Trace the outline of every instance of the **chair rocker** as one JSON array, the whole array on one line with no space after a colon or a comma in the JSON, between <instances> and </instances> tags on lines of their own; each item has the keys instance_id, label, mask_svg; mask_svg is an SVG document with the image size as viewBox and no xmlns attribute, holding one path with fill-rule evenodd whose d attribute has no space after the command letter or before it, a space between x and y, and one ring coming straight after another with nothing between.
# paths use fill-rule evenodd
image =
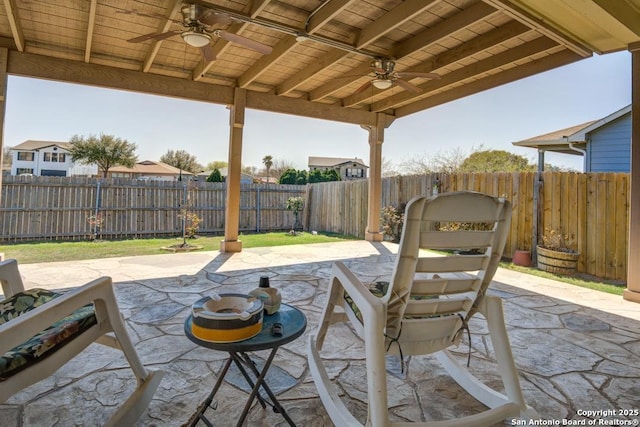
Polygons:
<instances>
[{"instance_id":1,"label":"chair rocker","mask_svg":"<svg viewBox=\"0 0 640 427\"><path fill-rule=\"evenodd\" d=\"M339 322L350 322L364 343L366 361L368 417L366 426L488 426L512 418L537 418L537 413L524 401L505 326L501 298L485 295L502 255L510 225L511 207L509 201L474 192L451 192L432 197L415 197L406 206L403 230L393 271L387 288L377 286L379 295L375 295L341 262L334 263L327 302L320 319L317 333L309 337L308 358L311 373L322 401L335 426L358 426L362 424L347 408L327 373L320 354L325 340L330 339L329 326ZM419 422L391 422L388 405L385 353L403 356L434 354L452 378L471 395L489 409L482 412L450 420ZM505 393L495 391L473 376L447 349L458 345L469 320L476 313L482 314L486 319ZM442 249L446 255L430 253L421 249Z\"/></svg>"},{"instance_id":2,"label":"chair rocker","mask_svg":"<svg viewBox=\"0 0 640 427\"><path fill-rule=\"evenodd\" d=\"M96 342L122 350L137 380L137 388L111 417L105 425L112 426L133 425L149 404L164 374L162 371L147 371L142 364L129 336L118 308L110 277L101 277L67 293L60 293L43 289L25 290L16 260L10 259L0 263L0 278L5 299L0 301L0 403L4 402L17 392L51 375L90 344Z\"/></svg>"}]
</instances>

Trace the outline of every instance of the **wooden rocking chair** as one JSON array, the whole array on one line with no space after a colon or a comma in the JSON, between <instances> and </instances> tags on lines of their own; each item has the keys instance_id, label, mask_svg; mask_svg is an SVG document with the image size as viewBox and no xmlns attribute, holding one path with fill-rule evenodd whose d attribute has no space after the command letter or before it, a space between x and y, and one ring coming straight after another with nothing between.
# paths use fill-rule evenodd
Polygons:
<instances>
[{"instance_id":1,"label":"wooden rocking chair","mask_svg":"<svg viewBox=\"0 0 640 427\"><path fill-rule=\"evenodd\" d=\"M147 371L142 364L128 334L118 308L110 277L102 277L67 293L60 293L42 289L24 289L16 260L0 261L0 278L5 299L0 302L0 403L5 401L15 393L49 376L91 343L97 342L122 350L137 380L137 388L111 417L106 425L113 426L133 425L149 404L163 376L163 371Z\"/></svg>"},{"instance_id":2,"label":"wooden rocking chair","mask_svg":"<svg viewBox=\"0 0 640 427\"><path fill-rule=\"evenodd\" d=\"M366 356L368 415L367 426L486 426L514 417L537 418L536 412L525 404L505 327L501 298L485 295L503 252L510 224L511 207L508 201L475 192L451 192L432 197L418 197L411 200L406 207L403 230L394 269L388 287L378 285L370 290L341 262L334 263L328 298L316 334L310 336L308 351L309 366L321 399L329 415L337 427L362 425L348 410L328 376L320 354L331 324L349 321L364 341ZM450 420L409 423L392 423L389 417L385 354L413 355L434 354L452 377L470 394L489 408L483 412ZM486 318L499 370L506 392L502 394L490 388L476 378L449 353L447 348L458 345L469 318L478 312ZM437 249L446 252L444 257L420 249Z\"/></svg>"}]
</instances>

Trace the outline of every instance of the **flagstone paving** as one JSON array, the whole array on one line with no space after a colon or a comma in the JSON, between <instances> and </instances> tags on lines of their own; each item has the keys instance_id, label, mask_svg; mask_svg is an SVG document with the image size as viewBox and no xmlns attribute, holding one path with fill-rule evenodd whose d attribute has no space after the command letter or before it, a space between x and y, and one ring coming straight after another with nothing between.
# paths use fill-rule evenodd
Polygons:
<instances>
[{"instance_id":1,"label":"flagstone paving","mask_svg":"<svg viewBox=\"0 0 640 427\"><path fill-rule=\"evenodd\" d=\"M309 324L303 336L280 349L273 363L293 378L295 385L277 396L298 426L331 426L308 371L305 348L308 334L314 333L326 296L332 261L343 259L364 282L388 279L397 244L353 241L340 243L247 249L237 254L205 252L24 265L20 267L27 287L70 288L106 274L113 278L121 310L145 366L167 372L146 413L139 419L138 426L179 426L188 422L213 386L227 354L199 347L184 337L183 324L193 302L213 292L246 292L257 286L259 275L269 275L272 286L279 288L283 301L304 310ZM490 292L503 298L509 334L526 399L545 420L562 425L563 420L604 419L625 421L637 426L640 395L640 306L618 297L499 268ZM132 377L120 352L94 344L49 378L13 396L0 407L0 426L44 426L101 425L133 388ZM460 390L431 357L411 357L401 371L397 358L388 360L391 411L395 420L413 421L455 418L478 411L483 407ZM351 408L363 423L366 418L364 348L347 326L338 326L331 334L326 353L330 374L339 384ZM472 338L470 370L493 385L498 379L492 356L492 348L484 320L477 318L470 323ZM216 426L234 426L248 396L235 377L224 383L217 396L217 408L206 413ZM287 425L281 416L254 403L246 424L252 426ZM597 418L584 412L597 410L630 411ZM466 362L468 346L466 338L456 352ZM256 354L266 359L266 351Z\"/></svg>"}]
</instances>

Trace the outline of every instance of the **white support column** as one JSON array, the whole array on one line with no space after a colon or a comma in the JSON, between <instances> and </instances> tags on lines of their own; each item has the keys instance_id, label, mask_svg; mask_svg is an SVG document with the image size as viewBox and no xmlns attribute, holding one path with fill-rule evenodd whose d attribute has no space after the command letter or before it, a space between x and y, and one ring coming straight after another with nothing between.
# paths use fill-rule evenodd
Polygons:
<instances>
[{"instance_id":1,"label":"white support column","mask_svg":"<svg viewBox=\"0 0 640 427\"><path fill-rule=\"evenodd\" d=\"M640 43L636 43L629 46L632 57L632 113L631 155L630 192L629 230L627 264L627 288L623 294L623 299L640 303L640 258Z\"/></svg>"},{"instance_id":2,"label":"white support column","mask_svg":"<svg viewBox=\"0 0 640 427\"><path fill-rule=\"evenodd\" d=\"M4 128L6 104L7 85L8 81L7 76L8 48L0 48L0 165L4 164ZM2 175L0 172L0 190L2 186ZM0 196L1 198L1 191Z\"/></svg>"},{"instance_id":3,"label":"white support column","mask_svg":"<svg viewBox=\"0 0 640 427\"><path fill-rule=\"evenodd\" d=\"M382 149L382 145L384 141L384 130L386 126L386 114L378 113L376 119L376 126L362 126L369 131L369 143L370 147L369 166L368 207L368 213L365 240L374 242L383 240L383 234L380 229L381 197L382 188L381 183Z\"/></svg>"},{"instance_id":4,"label":"white support column","mask_svg":"<svg viewBox=\"0 0 640 427\"><path fill-rule=\"evenodd\" d=\"M234 103L230 109L230 130L228 164L228 171L226 182L225 231L224 239L220 244L220 252L241 252L242 248L242 243L239 239L240 188L243 132L245 115L246 99L246 89L236 88L234 95Z\"/></svg>"}]
</instances>

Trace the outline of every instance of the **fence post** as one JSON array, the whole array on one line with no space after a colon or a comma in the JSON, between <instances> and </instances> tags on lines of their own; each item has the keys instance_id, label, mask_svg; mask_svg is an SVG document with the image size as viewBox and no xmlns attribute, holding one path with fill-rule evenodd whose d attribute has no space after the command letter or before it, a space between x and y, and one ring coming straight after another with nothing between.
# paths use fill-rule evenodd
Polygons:
<instances>
[{"instance_id":1,"label":"fence post","mask_svg":"<svg viewBox=\"0 0 640 427\"><path fill-rule=\"evenodd\" d=\"M542 172L535 172L534 176L533 191L533 201L532 224L532 234L531 253L532 265L537 265L537 252L538 234L538 230L540 223L540 215L542 211L540 208L542 191L544 183Z\"/></svg>"},{"instance_id":2,"label":"fence post","mask_svg":"<svg viewBox=\"0 0 640 427\"><path fill-rule=\"evenodd\" d=\"M102 181L98 180L96 186L96 198L94 214L95 221L94 222L94 230L93 230L95 238L97 239L98 235L99 221L99 211L101 203L101 182Z\"/></svg>"},{"instance_id":3,"label":"fence post","mask_svg":"<svg viewBox=\"0 0 640 427\"><path fill-rule=\"evenodd\" d=\"M256 232L259 233L260 231L260 219L261 213L260 200L261 202L260 195L260 189L258 186L256 193Z\"/></svg>"}]
</instances>

